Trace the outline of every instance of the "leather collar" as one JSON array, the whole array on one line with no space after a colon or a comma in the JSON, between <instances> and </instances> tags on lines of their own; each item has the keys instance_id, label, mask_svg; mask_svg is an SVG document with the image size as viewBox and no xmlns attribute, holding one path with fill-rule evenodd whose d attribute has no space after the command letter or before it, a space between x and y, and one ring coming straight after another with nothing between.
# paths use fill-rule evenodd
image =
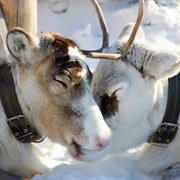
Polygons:
<instances>
[{"instance_id":1,"label":"leather collar","mask_svg":"<svg viewBox=\"0 0 180 180\"><path fill-rule=\"evenodd\" d=\"M30 123L26 117L24 116L18 101L11 72L11 68L6 64L4 64L0 66L0 94L1 102L5 112L7 118L7 122L12 132L16 139L22 143L32 143L30 142L38 143L43 141L44 137L40 135L37 131Z\"/></svg>"},{"instance_id":2,"label":"leather collar","mask_svg":"<svg viewBox=\"0 0 180 180\"><path fill-rule=\"evenodd\" d=\"M178 130L178 122L180 111L180 72L179 74L173 77L168 80L169 85L168 86L168 100L166 110L164 116L164 117L160 126L154 134L149 138L148 142L154 145L160 146L164 146L166 147L174 138Z\"/></svg>"}]
</instances>

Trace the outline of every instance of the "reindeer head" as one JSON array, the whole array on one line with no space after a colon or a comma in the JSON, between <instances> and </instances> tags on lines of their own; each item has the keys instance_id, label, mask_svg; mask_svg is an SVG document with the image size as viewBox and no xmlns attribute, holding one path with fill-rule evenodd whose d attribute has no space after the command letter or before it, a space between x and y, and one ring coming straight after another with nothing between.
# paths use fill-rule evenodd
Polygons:
<instances>
[{"instance_id":1,"label":"reindeer head","mask_svg":"<svg viewBox=\"0 0 180 180\"><path fill-rule=\"evenodd\" d=\"M93 79L91 85L94 97L101 110L107 124L112 129L113 137L112 135L111 145L104 149L104 153L117 151L121 152L133 147L136 147L142 143L147 142L148 138L157 128L160 124L163 118L167 101L167 94L168 78L178 74L180 70L180 57L178 54L170 52L163 52L159 51L146 41L144 33L141 27L137 30L136 26L139 27L140 23L135 25L131 23L124 27L117 40L112 46L107 48L105 53L97 52L89 54L93 57L105 58L100 61L96 69L93 74ZM143 6L143 1L140 0L140 10ZM134 43L133 43L135 36L137 37ZM107 59L111 59L113 61L108 61Z\"/></svg>"},{"instance_id":2,"label":"reindeer head","mask_svg":"<svg viewBox=\"0 0 180 180\"><path fill-rule=\"evenodd\" d=\"M51 139L66 146L73 157L80 160L89 160L92 152L100 150L106 146L109 143L111 135L109 128L104 121L101 113L93 98L90 88L90 86L92 75L87 65L81 52L73 41L65 38L58 34L52 33L42 33L35 36L20 28L14 28L7 34L7 45L10 52L14 58L12 60L12 72L17 95L23 112L36 129Z\"/></svg>"},{"instance_id":3,"label":"reindeer head","mask_svg":"<svg viewBox=\"0 0 180 180\"><path fill-rule=\"evenodd\" d=\"M167 95L168 78L177 74L180 70L180 58L178 54L158 51L148 45L148 42L142 39L143 35L142 29L139 29L137 36L142 38L136 40L126 55L118 61L113 61L101 60L93 74L93 79L91 85L94 97L101 110L106 122L113 132L112 146L116 146L110 150L124 151L130 148L135 147L148 140L149 136L155 131L160 124L163 117L163 111L165 110L167 98L165 95ZM129 32L133 29L133 24L127 24L118 39L107 51L111 53L115 52L118 53L122 52L127 39L126 39L125 35L129 36ZM161 112L157 112L160 107Z\"/></svg>"}]
</instances>

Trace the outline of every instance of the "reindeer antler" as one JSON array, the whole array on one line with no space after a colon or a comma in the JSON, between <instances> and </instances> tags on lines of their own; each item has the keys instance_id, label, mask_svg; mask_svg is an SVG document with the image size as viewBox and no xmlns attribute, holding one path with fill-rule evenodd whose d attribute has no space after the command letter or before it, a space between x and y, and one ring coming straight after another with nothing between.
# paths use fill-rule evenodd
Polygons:
<instances>
[{"instance_id":1,"label":"reindeer antler","mask_svg":"<svg viewBox=\"0 0 180 180\"><path fill-rule=\"evenodd\" d=\"M100 58L113 60L117 60L119 59L126 54L129 50L134 41L137 31L141 23L143 17L144 11L144 0L139 0L139 11L138 16L136 22L129 39L128 40L123 50L122 54L104 53L102 53L103 49L109 47L109 36L107 26L105 22L103 14L99 5L97 1L95 0L91 0L92 3L95 8L98 15L98 18L100 22L101 28L103 33L103 37L102 46L100 49L96 50L89 51L85 50L82 50L83 54L87 56L85 57L96 58Z\"/></svg>"},{"instance_id":2,"label":"reindeer antler","mask_svg":"<svg viewBox=\"0 0 180 180\"><path fill-rule=\"evenodd\" d=\"M88 57L88 54L92 52L102 52L103 50L104 49L108 47L109 47L109 35L108 30L104 17L103 13L97 1L98 0L91 0L91 2L93 5L95 9L98 16L98 17L100 24L103 36L102 43L102 47L100 49L96 50L90 50L92 51L86 50L81 50L83 53L84 54Z\"/></svg>"}]
</instances>

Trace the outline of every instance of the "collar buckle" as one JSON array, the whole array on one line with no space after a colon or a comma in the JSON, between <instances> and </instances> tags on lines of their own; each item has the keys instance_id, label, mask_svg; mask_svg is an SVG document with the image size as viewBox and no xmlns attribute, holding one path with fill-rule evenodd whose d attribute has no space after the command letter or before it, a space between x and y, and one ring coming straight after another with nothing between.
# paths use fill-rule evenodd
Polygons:
<instances>
[{"instance_id":1,"label":"collar buckle","mask_svg":"<svg viewBox=\"0 0 180 180\"><path fill-rule=\"evenodd\" d=\"M167 146L174 138L177 132L178 128L178 124L169 123L163 122L165 123L162 123L156 132L151 136L150 137L148 141L150 143L153 145L157 146L166 147L167 147Z\"/></svg>"},{"instance_id":2,"label":"collar buckle","mask_svg":"<svg viewBox=\"0 0 180 180\"><path fill-rule=\"evenodd\" d=\"M35 142L37 143L42 141L43 139L44 141L44 137L37 133L35 129L32 128L32 127L25 116L23 115L19 115L9 118L7 118L7 122L10 128L16 139L20 141L22 143L26 143Z\"/></svg>"}]
</instances>

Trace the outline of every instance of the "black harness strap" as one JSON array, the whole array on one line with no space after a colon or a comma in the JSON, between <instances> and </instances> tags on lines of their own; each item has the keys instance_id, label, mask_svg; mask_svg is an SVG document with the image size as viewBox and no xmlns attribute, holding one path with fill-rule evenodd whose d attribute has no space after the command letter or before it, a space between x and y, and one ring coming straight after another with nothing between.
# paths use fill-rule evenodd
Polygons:
<instances>
[{"instance_id":1,"label":"black harness strap","mask_svg":"<svg viewBox=\"0 0 180 180\"><path fill-rule=\"evenodd\" d=\"M42 141L44 138L35 129L29 122L25 116L24 116L18 101L11 72L11 68L6 64L4 64L0 66L0 96L3 107L7 118L7 122L10 128L16 139L23 143L29 143L33 142L37 143Z\"/></svg>"},{"instance_id":2,"label":"black harness strap","mask_svg":"<svg viewBox=\"0 0 180 180\"><path fill-rule=\"evenodd\" d=\"M0 67L0 92L2 104L7 117L8 118L10 118L16 116L18 114L22 114L22 112L16 95L12 88L13 82L13 81L10 71L11 73L11 68L4 64Z\"/></svg>"},{"instance_id":3,"label":"black harness strap","mask_svg":"<svg viewBox=\"0 0 180 180\"><path fill-rule=\"evenodd\" d=\"M178 128L178 122L180 111L180 72L179 74L173 77L168 80L169 84L168 89L168 100L166 109L164 117L160 126L156 132L151 136L148 142L154 145L163 146L167 146L174 138L177 132Z\"/></svg>"}]
</instances>

